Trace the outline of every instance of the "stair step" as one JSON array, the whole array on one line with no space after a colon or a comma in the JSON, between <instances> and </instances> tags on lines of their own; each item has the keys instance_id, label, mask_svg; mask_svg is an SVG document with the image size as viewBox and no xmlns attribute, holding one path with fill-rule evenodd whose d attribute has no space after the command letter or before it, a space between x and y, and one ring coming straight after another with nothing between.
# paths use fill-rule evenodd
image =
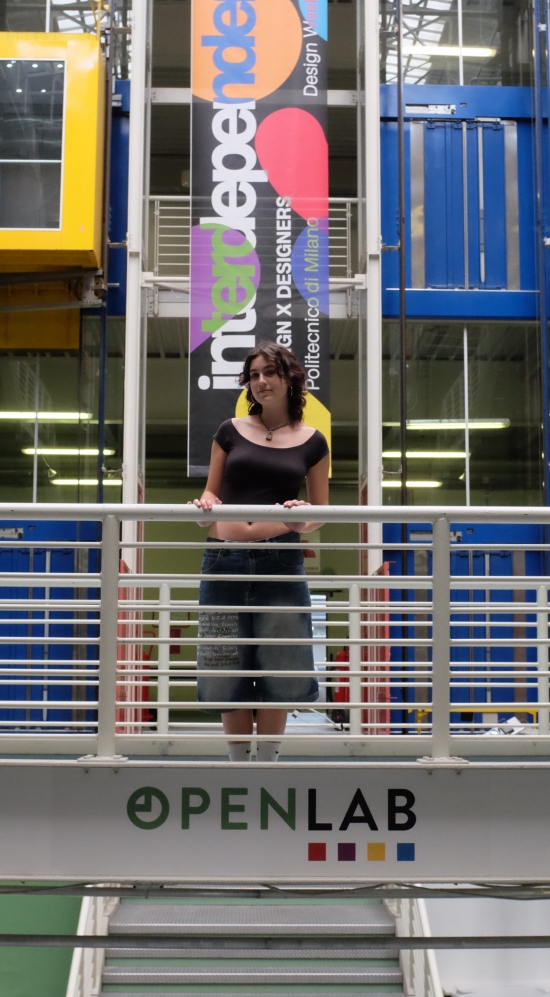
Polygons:
<instances>
[{"instance_id":1,"label":"stair step","mask_svg":"<svg viewBox=\"0 0 550 997\"><path fill-rule=\"evenodd\" d=\"M157 905L150 902L146 904L123 904L118 907L110 921L109 930L111 934L170 933L241 935L246 931L256 934L306 935L311 934L381 934L392 935L396 932L393 920L383 905L313 905L309 906L245 905L238 906L202 905Z\"/></svg>"},{"instance_id":2,"label":"stair step","mask_svg":"<svg viewBox=\"0 0 550 997\"><path fill-rule=\"evenodd\" d=\"M398 942L395 951L388 949L365 949L361 947L346 947L345 941L331 939L329 949L326 938L318 945L312 944L316 940L308 938L304 946L289 948L287 939L256 939L246 938L245 940L233 939L226 940L239 945L202 944L197 946L196 939L184 940L184 944L174 948L161 948L149 947L141 949L120 947L107 949L107 961L118 959L241 959L270 959L318 960L322 958L353 960L361 959L394 961L397 957ZM336 940L340 944L332 944ZM264 942L259 946L256 942Z\"/></svg>"},{"instance_id":3,"label":"stair step","mask_svg":"<svg viewBox=\"0 0 550 997\"><path fill-rule=\"evenodd\" d=\"M308 985L351 984L361 986L372 984L401 984L402 979L400 968L376 967L349 968L343 965L331 968L312 968L305 970L294 967L283 968L279 966L266 965L261 967L212 968L208 967L198 968L149 966L131 967L105 967L103 974L103 984L137 985L142 984L164 984L193 985L197 984L220 985L266 984L277 985Z\"/></svg>"},{"instance_id":4,"label":"stair step","mask_svg":"<svg viewBox=\"0 0 550 997\"><path fill-rule=\"evenodd\" d=\"M371 997L388 997L388 992L394 997L404 997L402 991L397 988L388 986L381 991L369 986L360 990L331 985L327 987L303 990L273 989L265 987L260 991L255 987L250 987L221 991L217 988L213 990L203 988L199 991L178 988L170 986L163 987L162 991L145 989L133 990L122 989L117 986L109 986L102 990L100 997L115 993L120 997L164 997L168 993L180 994L186 997L236 997L246 995L253 995L264 994L270 997L327 997L334 994L340 994L344 997L363 997L367 994Z\"/></svg>"}]
</instances>

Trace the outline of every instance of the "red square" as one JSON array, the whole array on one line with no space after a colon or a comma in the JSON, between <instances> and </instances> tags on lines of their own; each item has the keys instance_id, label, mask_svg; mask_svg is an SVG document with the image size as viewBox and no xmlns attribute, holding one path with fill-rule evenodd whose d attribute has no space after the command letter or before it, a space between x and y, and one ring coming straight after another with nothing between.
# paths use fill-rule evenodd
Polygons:
<instances>
[{"instance_id":1,"label":"red square","mask_svg":"<svg viewBox=\"0 0 550 997\"><path fill-rule=\"evenodd\" d=\"M308 860L322 862L326 861L326 843L308 843Z\"/></svg>"}]
</instances>

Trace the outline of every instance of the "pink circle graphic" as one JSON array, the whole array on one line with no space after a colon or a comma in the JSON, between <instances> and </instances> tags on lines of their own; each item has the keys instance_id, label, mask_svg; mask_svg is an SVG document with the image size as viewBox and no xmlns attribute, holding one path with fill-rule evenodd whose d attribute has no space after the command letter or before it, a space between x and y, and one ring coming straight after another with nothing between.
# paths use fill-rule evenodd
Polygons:
<instances>
[{"instance_id":1,"label":"pink circle graphic","mask_svg":"<svg viewBox=\"0 0 550 997\"><path fill-rule=\"evenodd\" d=\"M328 143L322 126L314 116L301 108L284 108L273 113L263 120L258 129L255 142L256 151L262 167L268 174L270 184L280 196L289 198L292 209L304 219L313 218L320 219L328 216L328 192L329 186L328 163Z\"/></svg>"}]
</instances>

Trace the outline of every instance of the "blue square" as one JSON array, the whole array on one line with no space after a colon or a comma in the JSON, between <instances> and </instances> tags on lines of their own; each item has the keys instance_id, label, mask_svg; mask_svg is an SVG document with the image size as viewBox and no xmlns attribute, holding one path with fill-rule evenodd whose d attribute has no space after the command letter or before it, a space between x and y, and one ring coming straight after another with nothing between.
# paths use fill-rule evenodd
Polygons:
<instances>
[{"instance_id":1,"label":"blue square","mask_svg":"<svg viewBox=\"0 0 550 997\"><path fill-rule=\"evenodd\" d=\"M415 861L415 843L397 843L397 861Z\"/></svg>"}]
</instances>

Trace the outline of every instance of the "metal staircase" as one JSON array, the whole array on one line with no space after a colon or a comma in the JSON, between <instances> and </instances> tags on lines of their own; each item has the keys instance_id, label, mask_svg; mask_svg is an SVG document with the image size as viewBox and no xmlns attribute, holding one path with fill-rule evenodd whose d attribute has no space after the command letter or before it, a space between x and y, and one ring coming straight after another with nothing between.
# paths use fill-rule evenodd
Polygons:
<instances>
[{"instance_id":1,"label":"metal staircase","mask_svg":"<svg viewBox=\"0 0 550 997\"><path fill-rule=\"evenodd\" d=\"M179 899L160 901L122 901L109 922L109 934L179 935L177 948L151 948L151 941L142 949L111 948L106 951L101 994L118 994L122 997L157 997L166 993L185 994L189 997L228 997L235 994L269 994L273 997L334 994L402 994L402 978L397 951L364 949L360 936L371 934L395 934L395 921L381 902L355 899L333 901L329 898L286 899L230 898L221 901L218 895L215 899Z\"/></svg>"}]
</instances>

